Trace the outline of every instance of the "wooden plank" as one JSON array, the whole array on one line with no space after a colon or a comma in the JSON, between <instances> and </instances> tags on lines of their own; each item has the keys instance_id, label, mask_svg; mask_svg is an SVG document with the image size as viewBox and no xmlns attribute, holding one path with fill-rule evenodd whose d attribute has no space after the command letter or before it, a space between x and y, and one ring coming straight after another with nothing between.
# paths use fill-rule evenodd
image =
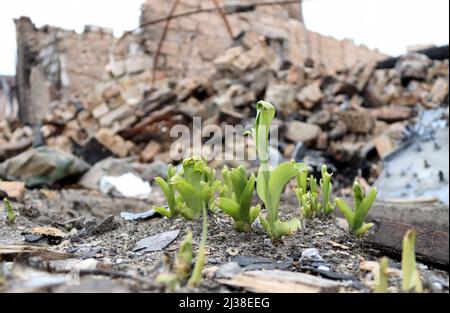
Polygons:
<instances>
[{"instance_id":1,"label":"wooden plank","mask_svg":"<svg viewBox=\"0 0 450 313\"><path fill-rule=\"evenodd\" d=\"M385 220L379 220L375 222L374 232L369 232L369 234L363 238L365 242L387 254L398 256L400 258L402 250L402 240L407 230L413 228L417 231L416 246L416 251L417 259L423 262L432 264L441 267L445 267L447 270L449 263L449 232L437 231L419 227L408 224Z\"/></svg>"},{"instance_id":2,"label":"wooden plank","mask_svg":"<svg viewBox=\"0 0 450 313\"><path fill-rule=\"evenodd\" d=\"M388 201L376 201L369 213L368 220L374 219L389 220L417 226L420 228L448 232L449 224L449 209L447 205L438 201L434 201L430 198L416 198L414 199L392 199Z\"/></svg>"},{"instance_id":3,"label":"wooden plank","mask_svg":"<svg viewBox=\"0 0 450 313\"><path fill-rule=\"evenodd\" d=\"M68 259L72 255L64 253L50 250L44 246L33 245L21 244L12 244L10 245L0 245L0 261L11 261L18 258L25 258L33 256L39 256L45 259L52 260L59 260Z\"/></svg>"},{"instance_id":4,"label":"wooden plank","mask_svg":"<svg viewBox=\"0 0 450 313\"><path fill-rule=\"evenodd\" d=\"M332 292L338 292L340 288L340 284L334 281L311 275L302 273L283 271L269 270L267 271L251 271L242 273L231 279L219 279L218 282L225 285L244 288L250 292L261 293L309 293Z\"/></svg>"}]
</instances>

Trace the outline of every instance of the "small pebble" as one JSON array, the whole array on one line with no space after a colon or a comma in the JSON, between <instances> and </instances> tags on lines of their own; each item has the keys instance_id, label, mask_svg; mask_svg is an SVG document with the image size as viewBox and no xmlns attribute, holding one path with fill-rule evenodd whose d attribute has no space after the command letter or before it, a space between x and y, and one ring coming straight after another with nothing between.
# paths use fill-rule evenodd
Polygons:
<instances>
[{"instance_id":1,"label":"small pebble","mask_svg":"<svg viewBox=\"0 0 450 313\"><path fill-rule=\"evenodd\" d=\"M438 282L433 282L431 286L432 286L432 290L435 292L439 292L443 290L443 286Z\"/></svg>"},{"instance_id":2,"label":"small pebble","mask_svg":"<svg viewBox=\"0 0 450 313\"><path fill-rule=\"evenodd\" d=\"M216 273L216 278L232 278L239 274L242 271L238 263L234 262L231 262L221 265Z\"/></svg>"},{"instance_id":3,"label":"small pebble","mask_svg":"<svg viewBox=\"0 0 450 313\"><path fill-rule=\"evenodd\" d=\"M301 261L309 260L314 261L323 261L323 259L320 255L318 250L315 248L310 248L302 251Z\"/></svg>"},{"instance_id":4,"label":"small pebble","mask_svg":"<svg viewBox=\"0 0 450 313\"><path fill-rule=\"evenodd\" d=\"M420 263L416 266L418 266L418 269L423 270L427 270L428 268L429 267L423 264Z\"/></svg>"}]
</instances>

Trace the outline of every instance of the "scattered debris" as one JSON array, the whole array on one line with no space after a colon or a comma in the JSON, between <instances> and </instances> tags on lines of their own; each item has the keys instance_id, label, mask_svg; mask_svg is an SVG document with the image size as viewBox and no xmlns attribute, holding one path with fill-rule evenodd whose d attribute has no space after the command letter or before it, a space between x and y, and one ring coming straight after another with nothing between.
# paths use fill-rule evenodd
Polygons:
<instances>
[{"instance_id":1,"label":"scattered debris","mask_svg":"<svg viewBox=\"0 0 450 313\"><path fill-rule=\"evenodd\" d=\"M411 199L427 196L432 196L437 198L448 206L449 204L449 178L448 174L449 160L449 143L448 108L443 108L439 108L427 111L423 111L413 129L413 133L403 146L384 159L384 169L376 183L380 191L380 198L387 200L391 200L396 198Z\"/></svg>"},{"instance_id":2,"label":"scattered debris","mask_svg":"<svg viewBox=\"0 0 450 313\"><path fill-rule=\"evenodd\" d=\"M15 201L22 202L25 192L25 184L22 182L12 182L0 181L0 190L7 194L1 197L3 198L7 198Z\"/></svg>"},{"instance_id":3,"label":"scattered debris","mask_svg":"<svg viewBox=\"0 0 450 313\"><path fill-rule=\"evenodd\" d=\"M129 221L143 220L160 216L157 212L152 209L146 212L139 213L121 212L120 215L124 220Z\"/></svg>"},{"instance_id":4,"label":"scattered debris","mask_svg":"<svg viewBox=\"0 0 450 313\"><path fill-rule=\"evenodd\" d=\"M219 279L224 278L230 279L234 277L242 272L241 268L239 264L235 262L229 262L220 266L218 270L217 271L216 270L215 277Z\"/></svg>"},{"instance_id":5,"label":"scattered debris","mask_svg":"<svg viewBox=\"0 0 450 313\"><path fill-rule=\"evenodd\" d=\"M138 242L136 244L132 251L139 254L143 254L154 251L159 251L165 248L177 238L180 232L180 229L165 232L142 239Z\"/></svg>"},{"instance_id":6,"label":"scattered debris","mask_svg":"<svg viewBox=\"0 0 450 313\"><path fill-rule=\"evenodd\" d=\"M67 283L67 276L63 274L52 274L47 272L41 271L36 270L32 268L14 265L12 271L8 274L9 282L8 286L10 292L18 293L33 292L41 292L46 291L51 288Z\"/></svg>"},{"instance_id":7,"label":"scattered debris","mask_svg":"<svg viewBox=\"0 0 450 313\"><path fill-rule=\"evenodd\" d=\"M18 257L28 257L37 256L46 260L61 260L70 258L69 254L53 251L48 248L43 246L31 245L20 245L16 244L14 245L0 245L0 261L9 261L13 260Z\"/></svg>"},{"instance_id":8,"label":"scattered debris","mask_svg":"<svg viewBox=\"0 0 450 313\"><path fill-rule=\"evenodd\" d=\"M273 270L277 269L281 270L285 270L291 267L294 261L290 260L283 260L277 261L268 259L251 257L247 256L236 256L232 258L233 262L237 263L241 267L243 271L260 270Z\"/></svg>"},{"instance_id":9,"label":"scattered debris","mask_svg":"<svg viewBox=\"0 0 450 313\"><path fill-rule=\"evenodd\" d=\"M235 287L239 287L244 288L248 291L258 293L308 293L331 292L338 292L340 288L340 285L334 281L302 273L297 273L293 272L268 270L266 271L251 271L240 274L230 280L222 279L218 280L220 283Z\"/></svg>"},{"instance_id":10,"label":"scattered debris","mask_svg":"<svg viewBox=\"0 0 450 313\"><path fill-rule=\"evenodd\" d=\"M383 220L376 223L374 234L370 234L364 238L365 242L389 254L400 255L402 248L402 240L406 232L410 229L416 229L417 234L416 251L418 260L426 261L437 266L447 268L449 263L449 233L444 231L438 231L427 229L422 229L416 226L385 220Z\"/></svg>"},{"instance_id":11,"label":"scattered debris","mask_svg":"<svg viewBox=\"0 0 450 313\"><path fill-rule=\"evenodd\" d=\"M309 248L302 251L300 262L308 261L319 261L319 262L323 261L323 259L320 255L318 250L314 248Z\"/></svg>"},{"instance_id":12,"label":"scattered debris","mask_svg":"<svg viewBox=\"0 0 450 313\"><path fill-rule=\"evenodd\" d=\"M155 177L159 176L163 177L167 176L168 164L161 161L155 161L149 164L144 164L136 162L136 158L130 158L121 159L109 158L105 159L95 164L88 172L83 175L79 181L80 185L85 188L94 190L99 189L101 179L105 176L120 176L128 173L132 173L146 181L153 181Z\"/></svg>"},{"instance_id":13,"label":"scattered debris","mask_svg":"<svg viewBox=\"0 0 450 313\"><path fill-rule=\"evenodd\" d=\"M139 177L131 173L128 173L118 177L108 176L102 177L100 181L100 189L103 194L107 195L111 195L121 197L141 199L147 199L150 195L151 191L151 187L149 182L145 182Z\"/></svg>"},{"instance_id":14,"label":"scattered debris","mask_svg":"<svg viewBox=\"0 0 450 313\"><path fill-rule=\"evenodd\" d=\"M31 229L30 233L25 233L25 241L31 243L35 243L41 241L41 239L46 239L48 243L52 245L56 245L62 242L67 236L65 233L58 229L53 227L36 227Z\"/></svg>"},{"instance_id":15,"label":"scattered debris","mask_svg":"<svg viewBox=\"0 0 450 313\"><path fill-rule=\"evenodd\" d=\"M71 238L71 241L77 241L83 238L90 237L88 236L100 235L115 229L119 226L118 225L115 221L114 216L108 216L99 223L97 224L91 225L79 231L76 235Z\"/></svg>"},{"instance_id":16,"label":"scattered debris","mask_svg":"<svg viewBox=\"0 0 450 313\"><path fill-rule=\"evenodd\" d=\"M25 152L6 161L0 164L0 177L10 180L20 181L24 181L28 187L47 186L52 186L58 182L79 176L88 170L90 166L80 159L72 155L50 147L39 147Z\"/></svg>"}]
</instances>

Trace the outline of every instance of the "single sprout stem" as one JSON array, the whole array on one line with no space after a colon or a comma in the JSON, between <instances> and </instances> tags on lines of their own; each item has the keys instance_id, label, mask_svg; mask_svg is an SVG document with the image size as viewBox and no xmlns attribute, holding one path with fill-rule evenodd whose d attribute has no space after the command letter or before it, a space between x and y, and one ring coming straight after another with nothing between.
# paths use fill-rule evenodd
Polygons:
<instances>
[{"instance_id":1,"label":"single sprout stem","mask_svg":"<svg viewBox=\"0 0 450 313\"><path fill-rule=\"evenodd\" d=\"M9 198L4 198L3 201L6 211L7 217L7 221L10 222L14 222L15 218L16 220L16 215L10 202L8 199Z\"/></svg>"},{"instance_id":2,"label":"single sprout stem","mask_svg":"<svg viewBox=\"0 0 450 313\"><path fill-rule=\"evenodd\" d=\"M205 205L203 208L203 216L202 235L199 250L196 261L191 278L189 280L188 285L192 287L196 287L201 282L202 274L202 270L206 260L206 251L205 251L207 236L208 229L207 228L207 211Z\"/></svg>"}]
</instances>

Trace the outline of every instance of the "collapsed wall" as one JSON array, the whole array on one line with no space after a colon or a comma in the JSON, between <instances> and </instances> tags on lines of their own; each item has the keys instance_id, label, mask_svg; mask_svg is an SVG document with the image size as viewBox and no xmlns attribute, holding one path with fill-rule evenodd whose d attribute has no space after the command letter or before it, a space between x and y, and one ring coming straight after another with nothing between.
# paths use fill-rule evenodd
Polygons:
<instances>
[{"instance_id":1,"label":"collapsed wall","mask_svg":"<svg viewBox=\"0 0 450 313\"><path fill-rule=\"evenodd\" d=\"M282 60L288 60L296 66L311 61L321 65L330 72L353 64L359 60L369 61L384 58L383 54L363 46L358 46L347 40L341 41L307 30L304 25L298 21L299 5L294 4L286 5L254 6L254 1L246 0L237 2L228 0L220 2L225 9L223 16L217 11L202 12L171 19L168 24L163 18L168 16L175 1L157 0L145 2L142 8L141 25L149 24L138 31L128 33L119 39L114 38L110 30L96 27L87 27L82 34L48 26L36 28L29 18L23 17L16 20L17 44L17 74L18 97L20 105L19 117L22 122L28 124L39 124L44 118L46 113L54 111L54 102L62 99L69 102L80 101L83 106L93 109L102 103L102 99L92 96L94 87L102 89L112 82L121 79L121 83L134 88L129 100L134 103L141 100L141 95L145 93L154 80L204 75L214 70L213 61L228 47L233 43L233 39L244 31L262 36L270 48L277 52ZM186 0L179 0L174 14L212 8L215 1ZM231 29L231 35L227 30L226 24ZM156 19L160 19L158 23L151 23Z\"/></svg>"},{"instance_id":2,"label":"collapsed wall","mask_svg":"<svg viewBox=\"0 0 450 313\"><path fill-rule=\"evenodd\" d=\"M340 40L308 30L299 20L300 4L278 5L257 6L251 5L259 2L252 0L221 0L224 9L224 17L216 11L202 12L173 19L169 22L166 34L161 47L161 67L173 75L194 75L201 71L209 70L212 66L211 62L225 49L231 44L227 23L233 36L238 36L242 31L255 32L265 37L269 45L294 64L304 64L307 59L322 65L329 70L336 70L353 65L358 61L368 61L379 60L387 56L376 50L371 50L364 46L356 45L350 40ZM151 24L143 29L142 34L147 51L154 54L158 47L158 42L163 36L165 23L150 24L151 22L170 15L171 10L175 1L157 0L146 1L143 6L141 18L141 25ZM214 1L188 0L180 0L173 14L175 15L214 8Z\"/></svg>"},{"instance_id":3,"label":"collapsed wall","mask_svg":"<svg viewBox=\"0 0 450 313\"><path fill-rule=\"evenodd\" d=\"M13 76L4 76L0 75L0 121L5 120L17 120L17 113L18 105L16 97L16 91L15 84Z\"/></svg>"},{"instance_id":4,"label":"collapsed wall","mask_svg":"<svg viewBox=\"0 0 450 313\"><path fill-rule=\"evenodd\" d=\"M87 26L82 34L53 27L47 26L37 29L28 17L22 17L15 20L17 39L17 61L16 78L18 89L18 96L20 105L19 116L22 122L29 124L35 124L41 121L53 101L83 93L89 93L98 81L104 78L110 48L116 40L110 30Z\"/></svg>"}]
</instances>

